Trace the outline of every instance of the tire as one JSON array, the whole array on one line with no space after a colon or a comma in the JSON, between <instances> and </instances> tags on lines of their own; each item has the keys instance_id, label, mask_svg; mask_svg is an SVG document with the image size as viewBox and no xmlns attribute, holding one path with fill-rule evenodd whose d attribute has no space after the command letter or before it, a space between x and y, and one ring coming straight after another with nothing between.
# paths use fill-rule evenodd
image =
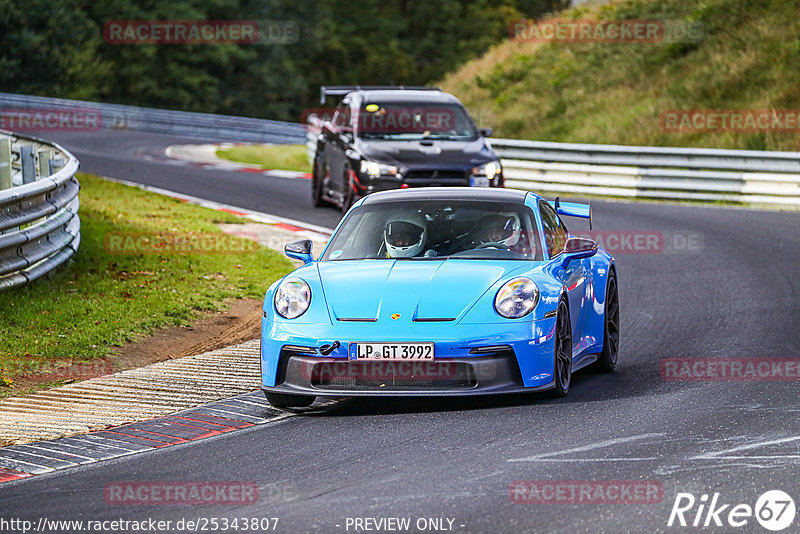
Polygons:
<instances>
[{"instance_id":1,"label":"tire","mask_svg":"<svg viewBox=\"0 0 800 534\"><path fill-rule=\"evenodd\" d=\"M345 175L347 178L345 186L347 187L344 193L341 209L343 214L346 214L347 212L357 200L356 196L354 192L354 185L350 177L352 172L350 165L348 164L344 170Z\"/></svg>"},{"instance_id":2,"label":"tire","mask_svg":"<svg viewBox=\"0 0 800 534\"><path fill-rule=\"evenodd\" d=\"M268 392L265 391L265 396L268 402L275 407L280 408L303 407L310 406L314 401L316 397L314 396L288 394Z\"/></svg>"},{"instance_id":3,"label":"tire","mask_svg":"<svg viewBox=\"0 0 800 534\"><path fill-rule=\"evenodd\" d=\"M551 393L555 397L563 397L567 395L570 387L572 375L572 338L570 317L568 307L566 302L563 298L559 303L557 313L554 346L554 388Z\"/></svg>"},{"instance_id":4,"label":"tire","mask_svg":"<svg viewBox=\"0 0 800 534\"><path fill-rule=\"evenodd\" d=\"M320 161L315 157L312 175L312 202L314 207L323 207L329 205L329 202L323 199L322 192L323 186L322 182L323 180L322 169L320 169Z\"/></svg>"},{"instance_id":5,"label":"tire","mask_svg":"<svg viewBox=\"0 0 800 534\"><path fill-rule=\"evenodd\" d=\"M604 335L603 348L596 361L593 365L594 369L598 372L609 373L613 371L617 363L619 346L619 309L618 288L614 272L610 270L607 283L605 308L604 319Z\"/></svg>"}]
</instances>

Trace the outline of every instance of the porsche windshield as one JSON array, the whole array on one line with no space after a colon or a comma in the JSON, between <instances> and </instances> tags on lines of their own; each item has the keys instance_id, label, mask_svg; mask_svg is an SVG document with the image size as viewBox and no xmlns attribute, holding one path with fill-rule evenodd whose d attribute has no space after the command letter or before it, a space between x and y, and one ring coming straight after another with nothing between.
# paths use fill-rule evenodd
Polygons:
<instances>
[{"instance_id":1,"label":"porsche windshield","mask_svg":"<svg viewBox=\"0 0 800 534\"><path fill-rule=\"evenodd\" d=\"M472 200L474 201L416 201L370 204L354 209L332 240L321 260L326 261L377 259L418 260L447 259L477 259L542 260L542 253L533 211L523 205Z\"/></svg>"},{"instance_id":2,"label":"porsche windshield","mask_svg":"<svg viewBox=\"0 0 800 534\"><path fill-rule=\"evenodd\" d=\"M446 103L415 103L368 103L359 110L356 122L358 135L364 139L409 140L457 140L466 141L478 139L478 134L464 107Z\"/></svg>"}]
</instances>

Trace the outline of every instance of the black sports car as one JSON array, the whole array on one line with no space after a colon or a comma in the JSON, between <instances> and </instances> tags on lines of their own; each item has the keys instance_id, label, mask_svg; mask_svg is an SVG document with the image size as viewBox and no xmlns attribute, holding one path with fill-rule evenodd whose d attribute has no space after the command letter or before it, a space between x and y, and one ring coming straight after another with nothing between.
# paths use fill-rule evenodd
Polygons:
<instances>
[{"instance_id":1,"label":"black sports car","mask_svg":"<svg viewBox=\"0 0 800 534\"><path fill-rule=\"evenodd\" d=\"M313 169L313 202L315 206L334 204L346 211L359 198L372 192L400 188L430 186L458 186L503 187L504 179L499 159L484 138L491 135L491 129L477 129L465 107L455 97L436 88L370 87L323 87L322 100L328 95L344 96L329 121L325 122L318 137Z\"/></svg>"}]
</instances>

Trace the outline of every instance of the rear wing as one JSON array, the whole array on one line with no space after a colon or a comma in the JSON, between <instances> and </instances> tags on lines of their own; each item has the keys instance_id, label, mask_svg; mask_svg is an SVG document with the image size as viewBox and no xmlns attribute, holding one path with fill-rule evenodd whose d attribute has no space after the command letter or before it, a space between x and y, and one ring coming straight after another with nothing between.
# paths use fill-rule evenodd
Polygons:
<instances>
[{"instance_id":1,"label":"rear wing","mask_svg":"<svg viewBox=\"0 0 800 534\"><path fill-rule=\"evenodd\" d=\"M592 230L592 214L591 205L587 204L568 202L561 202L558 196L554 201L549 201L549 204L551 204L559 215L576 217L590 220L589 221L589 229Z\"/></svg>"},{"instance_id":2,"label":"rear wing","mask_svg":"<svg viewBox=\"0 0 800 534\"><path fill-rule=\"evenodd\" d=\"M343 96L355 91L364 90L406 90L429 91L441 91L439 87L425 86L402 86L380 85L369 85L363 86L358 85L354 86L320 86L320 102L324 105L327 96Z\"/></svg>"}]
</instances>

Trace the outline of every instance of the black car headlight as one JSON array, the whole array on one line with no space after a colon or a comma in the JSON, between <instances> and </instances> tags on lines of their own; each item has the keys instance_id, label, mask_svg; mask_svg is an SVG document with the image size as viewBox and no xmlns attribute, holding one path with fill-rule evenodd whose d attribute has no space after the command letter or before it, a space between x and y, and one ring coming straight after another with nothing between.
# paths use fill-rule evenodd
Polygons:
<instances>
[{"instance_id":1,"label":"black car headlight","mask_svg":"<svg viewBox=\"0 0 800 534\"><path fill-rule=\"evenodd\" d=\"M502 171L501 166L499 161L491 161L482 165L472 168L472 174L476 176L484 176L490 180L491 180L500 175Z\"/></svg>"},{"instance_id":2,"label":"black car headlight","mask_svg":"<svg viewBox=\"0 0 800 534\"><path fill-rule=\"evenodd\" d=\"M399 172L398 167L373 161L366 160L362 160L360 166L361 174L369 176L371 178L377 178L381 176L397 176Z\"/></svg>"},{"instance_id":3,"label":"black car headlight","mask_svg":"<svg viewBox=\"0 0 800 534\"><path fill-rule=\"evenodd\" d=\"M311 292L310 288L306 282L299 278L290 278L282 282L276 290L274 298L274 305L277 313L287 319L293 319L299 317L308 309L311 301Z\"/></svg>"}]
</instances>

